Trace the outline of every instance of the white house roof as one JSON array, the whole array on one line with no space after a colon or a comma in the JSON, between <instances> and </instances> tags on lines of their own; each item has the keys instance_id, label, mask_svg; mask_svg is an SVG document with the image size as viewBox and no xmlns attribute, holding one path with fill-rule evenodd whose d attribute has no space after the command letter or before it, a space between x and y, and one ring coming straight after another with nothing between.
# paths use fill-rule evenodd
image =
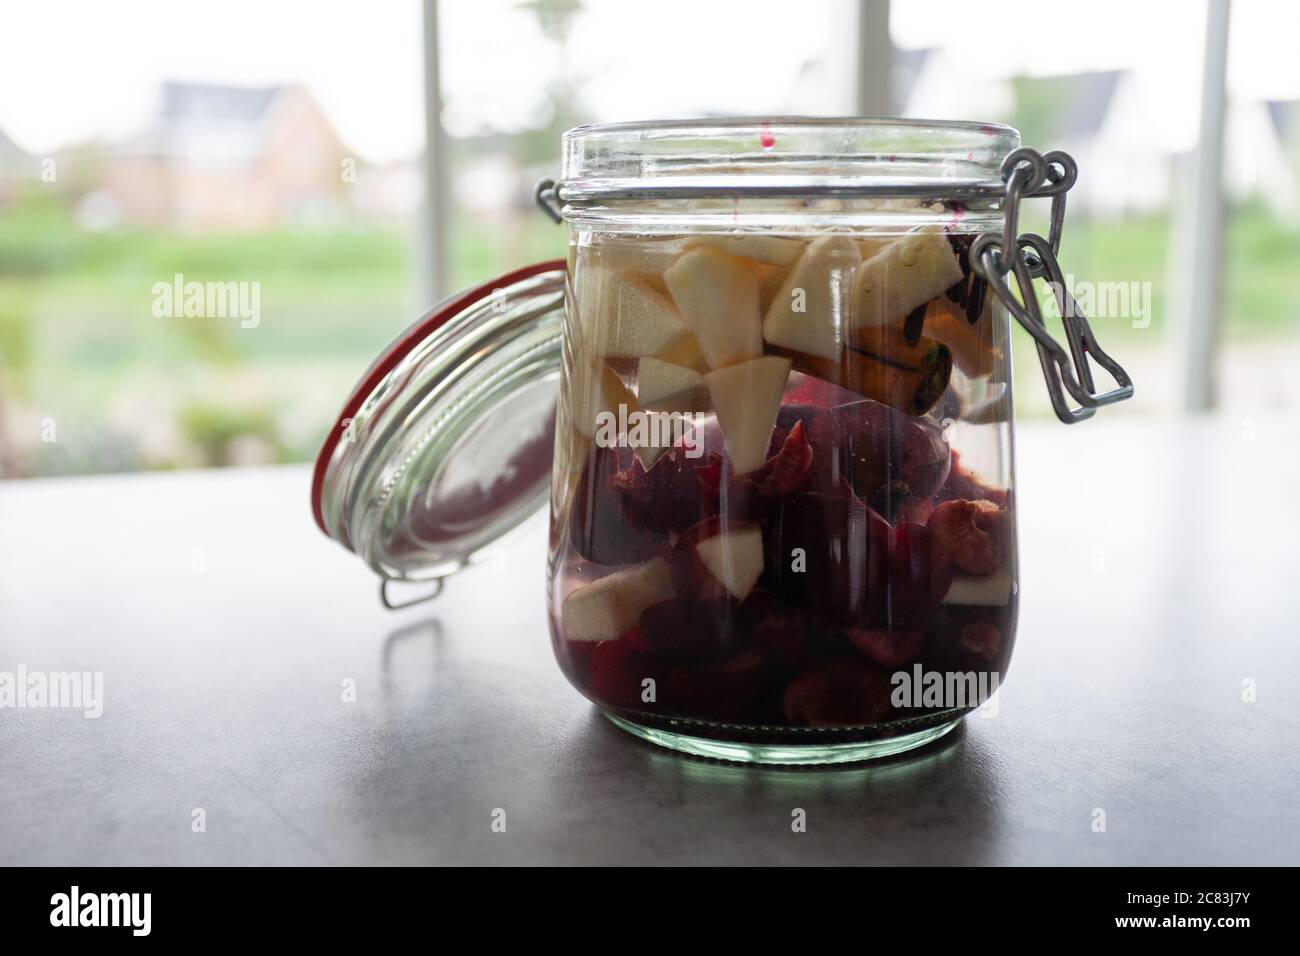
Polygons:
<instances>
[{"instance_id":1,"label":"white house roof","mask_svg":"<svg viewBox=\"0 0 1300 956\"><path fill-rule=\"evenodd\" d=\"M142 148L148 152L201 164L252 160L260 149L264 121L273 103L288 88L284 86L240 87L209 84L169 82L162 85L159 106L153 120L143 136Z\"/></svg>"},{"instance_id":2,"label":"white house roof","mask_svg":"<svg viewBox=\"0 0 1300 956\"><path fill-rule=\"evenodd\" d=\"M245 87L175 82L165 82L162 87L159 119L165 123L212 121L224 122L237 121L251 123L260 120L284 86Z\"/></svg>"}]
</instances>

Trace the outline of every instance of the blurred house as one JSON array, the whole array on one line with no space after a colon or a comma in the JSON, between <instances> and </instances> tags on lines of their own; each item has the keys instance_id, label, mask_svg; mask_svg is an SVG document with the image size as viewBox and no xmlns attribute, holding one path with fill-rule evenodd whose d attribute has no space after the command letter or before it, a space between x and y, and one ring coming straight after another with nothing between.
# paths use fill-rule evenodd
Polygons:
<instances>
[{"instance_id":1,"label":"blurred house","mask_svg":"<svg viewBox=\"0 0 1300 956\"><path fill-rule=\"evenodd\" d=\"M891 96L901 116L923 119L953 118L980 121L998 121L1009 117L1014 100L1009 84L1003 79L971 72L963 67L960 61L941 48L897 49L891 75Z\"/></svg>"},{"instance_id":2,"label":"blurred house","mask_svg":"<svg viewBox=\"0 0 1300 956\"><path fill-rule=\"evenodd\" d=\"M357 179L356 158L347 149L333 126L308 91L298 84L255 88L172 82L163 85L159 109L147 128L111 158L102 189L84 200L95 219L188 229L259 228L282 223L327 221L342 216L348 201L348 186Z\"/></svg>"},{"instance_id":3,"label":"blurred house","mask_svg":"<svg viewBox=\"0 0 1300 956\"><path fill-rule=\"evenodd\" d=\"M1300 100L1288 100L1286 101L1267 101L1265 105L1287 162L1300 174Z\"/></svg>"},{"instance_id":4,"label":"blurred house","mask_svg":"<svg viewBox=\"0 0 1300 956\"><path fill-rule=\"evenodd\" d=\"M1244 101L1232 100L1227 117L1225 185L1231 197L1238 200L1257 197L1281 220L1295 224L1300 222L1300 104L1296 101Z\"/></svg>"},{"instance_id":5,"label":"blurred house","mask_svg":"<svg viewBox=\"0 0 1300 956\"><path fill-rule=\"evenodd\" d=\"M1141 85L1132 71L1107 71L1015 79L1016 101L1013 119L1028 143L1067 150L1078 162L1082 175L1070 198L1071 204L1103 219L1162 212L1174 201L1190 168L1189 154L1196 135L1196 113L1169 111L1155 90ZM1263 101L1232 99L1228 105L1224 148L1224 189L1233 201L1260 200L1279 218L1295 222L1300 204L1300 163L1291 161L1284 138L1289 118L1295 134L1294 113L1281 104L1275 109Z\"/></svg>"},{"instance_id":6,"label":"blurred house","mask_svg":"<svg viewBox=\"0 0 1300 956\"><path fill-rule=\"evenodd\" d=\"M11 200L23 183L39 181L40 164L36 157L29 154L20 147L0 129L0 204Z\"/></svg>"},{"instance_id":7,"label":"blurred house","mask_svg":"<svg viewBox=\"0 0 1300 956\"><path fill-rule=\"evenodd\" d=\"M1063 149L1074 157L1082 174L1070 196L1070 205L1100 218L1117 218L1132 214L1145 214L1168 208L1174 156L1179 151L1176 138L1168 131L1169 117L1152 117L1142 89L1131 71L1099 71L1073 74L1016 78L1014 120L1020 128L1026 143L1046 149Z\"/></svg>"},{"instance_id":8,"label":"blurred house","mask_svg":"<svg viewBox=\"0 0 1300 956\"><path fill-rule=\"evenodd\" d=\"M1082 174L1069 199L1072 206L1102 219L1158 213L1168 208L1190 166L1189 153L1196 139L1196 109L1173 110L1160 88L1141 82L1135 71L1123 70L1003 78L973 74L942 49L906 49L896 50L891 92L900 115L921 118L947 117L1008 122L1019 129L1026 145L1067 151L1076 159ZM1226 194L1235 201L1260 200L1283 221L1300 222L1300 102L1230 101L1226 120L1224 182Z\"/></svg>"}]
</instances>

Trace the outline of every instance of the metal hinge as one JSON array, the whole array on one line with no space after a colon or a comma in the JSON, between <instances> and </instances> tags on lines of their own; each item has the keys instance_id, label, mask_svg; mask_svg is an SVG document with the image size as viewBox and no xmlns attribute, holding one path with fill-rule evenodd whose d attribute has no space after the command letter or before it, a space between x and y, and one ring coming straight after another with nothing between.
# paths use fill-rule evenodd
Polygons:
<instances>
[{"instance_id":1,"label":"metal hinge","mask_svg":"<svg viewBox=\"0 0 1300 956\"><path fill-rule=\"evenodd\" d=\"M1057 258L1064 221L1065 197L1077 178L1077 165L1069 155L1058 150L1043 155L1031 148L1020 148L1007 155L1000 170L1006 186L1003 235L991 233L979 236L972 245L970 255L972 266L988 283L1014 317L1034 338L1053 408L1061 421L1070 424L1092 417L1097 408L1128 399L1133 395L1133 383L1124 369L1099 346L1087 319L1066 286ZM1023 198L1052 197L1048 239L1032 233L1018 234L1019 204ZM1054 296L1069 345L1068 354L1047 329L1033 286L1034 278L1046 278ZM1112 375L1118 387L1100 394L1095 389L1089 358ZM1014 274L1021 298L1017 299L1005 278L1009 272ZM1072 409L1066 395L1067 391L1081 406ZM1015 249L1017 254L1005 255L1007 249Z\"/></svg>"}]
</instances>

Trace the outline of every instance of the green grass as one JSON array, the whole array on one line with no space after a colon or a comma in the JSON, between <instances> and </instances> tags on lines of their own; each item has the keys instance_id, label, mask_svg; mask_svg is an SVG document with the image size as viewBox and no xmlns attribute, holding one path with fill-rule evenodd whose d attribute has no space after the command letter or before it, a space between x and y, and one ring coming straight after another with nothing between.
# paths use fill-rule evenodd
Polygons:
<instances>
[{"instance_id":1,"label":"green grass","mask_svg":"<svg viewBox=\"0 0 1300 956\"><path fill-rule=\"evenodd\" d=\"M130 229L95 235L75 228L61 205L39 194L0 211L0 404L24 410L3 440L22 449L19 472L32 474L216 464L229 460L237 438L257 437L274 461L310 458L355 379L387 342L428 306L418 295L411 230L397 226L193 235ZM450 252L453 287L481 281L522 263L564 254L564 231L537 216L509 229L459 228ZM153 283L170 281L179 272L188 281L259 282L261 322L256 328L242 328L237 318L159 318L153 315ZM60 440L50 446L36 440L33 422L55 420ZM161 433L160 441L136 440L146 433Z\"/></svg>"},{"instance_id":2,"label":"green grass","mask_svg":"<svg viewBox=\"0 0 1300 956\"><path fill-rule=\"evenodd\" d=\"M29 474L172 467L240 460L239 439L251 437L271 460L303 460L311 455L350 386L378 350L422 311L412 250L414 230L397 226L317 230L284 228L249 234L192 235L134 229L94 235L77 229L59 204L39 195L0 210L0 405L9 410L1 440L19 451L18 472ZM1253 206L1234 213L1229 233L1224 335L1229 341L1295 339L1300 333L1300 235ZM1161 216L1116 223L1070 222L1061 260L1079 280L1151 282L1154 320L1143 330L1124 320L1099 319L1093 324L1103 344L1120 358L1131 350L1167 347L1167 221ZM460 223L452 229L451 280L454 288L477 282L525 263L564 255L565 230L527 213L505 227ZM159 319L152 314L153 284L177 273L198 281L257 281L261 290L261 326L241 329L237 319ZM1023 332L1018 338L1018 374L1033 376L1021 413L1043 413L1034 352ZM52 445L39 442L39 422L56 420L60 439Z\"/></svg>"}]
</instances>

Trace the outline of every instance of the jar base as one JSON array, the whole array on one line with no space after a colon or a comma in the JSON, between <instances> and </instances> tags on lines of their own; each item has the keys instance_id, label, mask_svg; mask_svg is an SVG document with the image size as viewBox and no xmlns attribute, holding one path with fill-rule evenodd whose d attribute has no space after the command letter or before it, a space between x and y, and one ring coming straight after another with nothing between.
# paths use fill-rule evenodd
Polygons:
<instances>
[{"instance_id":1,"label":"jar base","mask_svg":"<svg viewBox=\"0 0 1300 956\"><path fill-rule=\"evenodd\" d=\"M642 739L663 747L692 755L743 763L787 765L825 765L865 761L896 755L921 747L946 735L960 723L963 715L941 724L898 736L867 741L785 744L772 743L754 744L707 738L650 727L602 709L601 713L616 726Z\"/></svg>"}]
</instances>

